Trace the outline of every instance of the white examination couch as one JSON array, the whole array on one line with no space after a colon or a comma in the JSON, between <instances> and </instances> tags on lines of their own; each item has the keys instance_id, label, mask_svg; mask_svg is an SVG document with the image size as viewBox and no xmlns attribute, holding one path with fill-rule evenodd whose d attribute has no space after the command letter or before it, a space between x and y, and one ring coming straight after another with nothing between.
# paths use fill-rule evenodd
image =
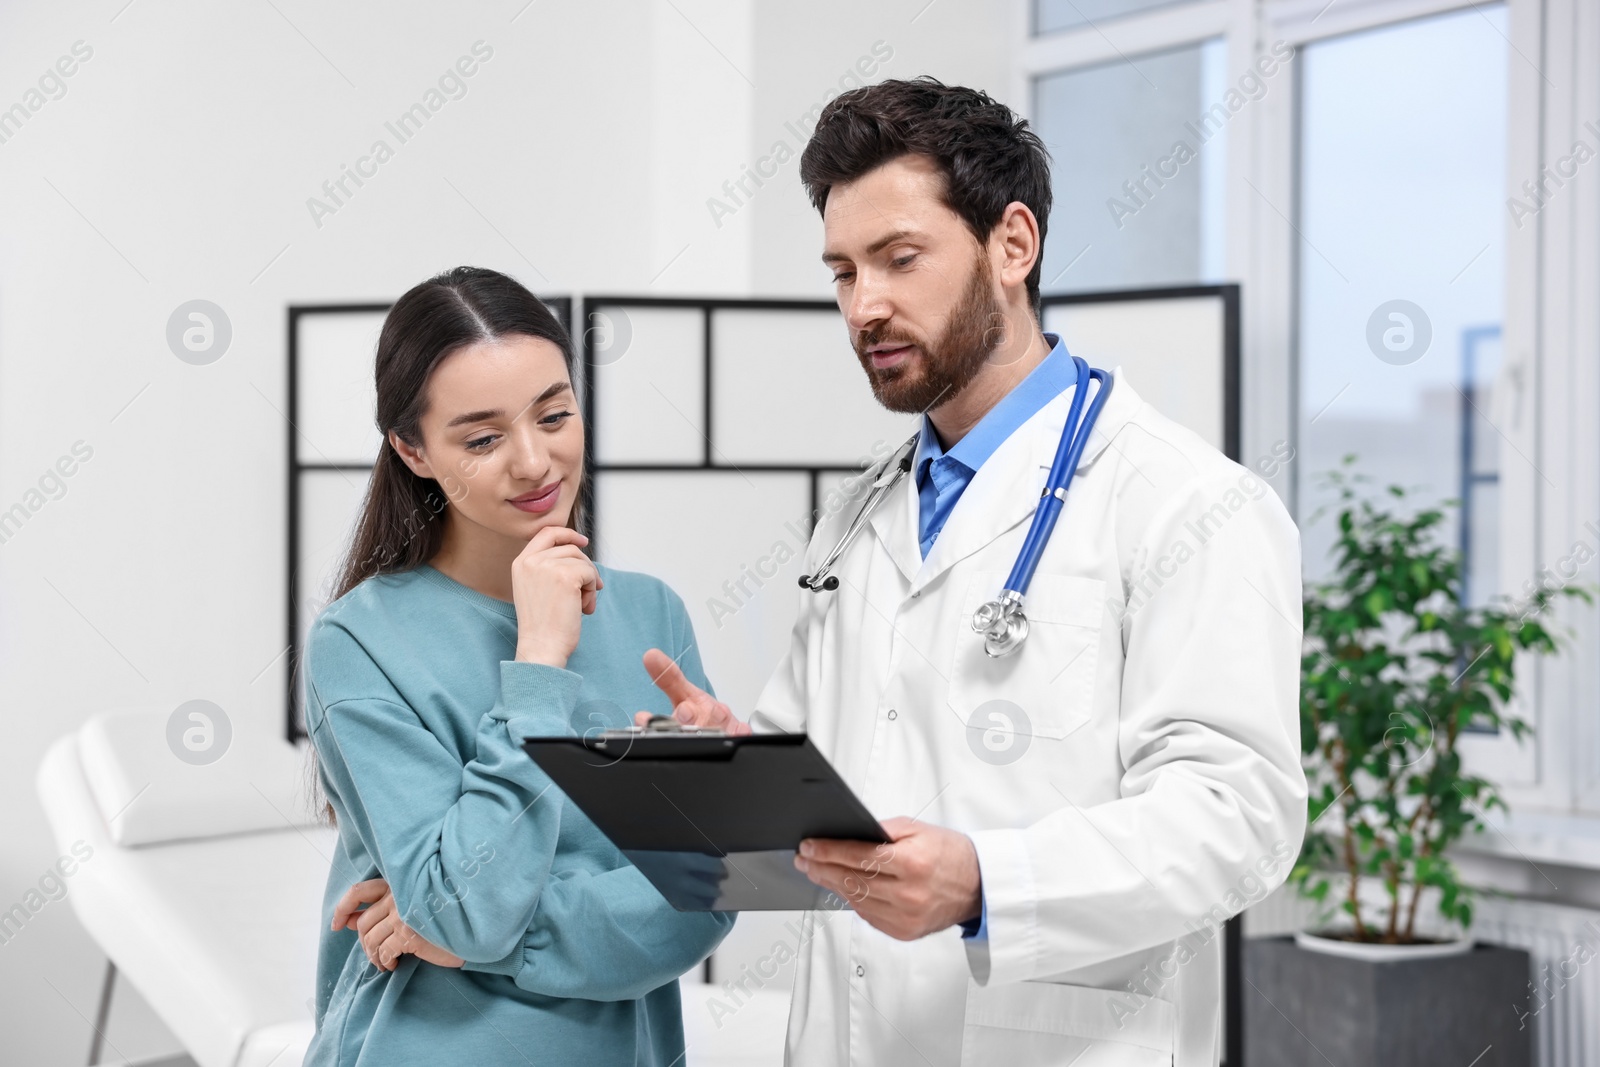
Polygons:
<instances>
[{"instance_id":1,"label":"white examination couch","mask_svg":"<svg viewBox=\"0 0 1600 1067\"><path fill-rule=\"evenodd\" d=\"M38 771L37 787L61 855L81 841L94 851L71 875L68 898L79 920L109 958L95 1031L103 1036L117 978L131 984L178 1039L198 1067L299 1067L313 1031L312 994L322 895L337 833L318 824L311 809L305 756L284 740L234 737L229 750L215 762L201 767L179 760L167 746L168 710L107 711L51 745ZM788 991L763 990L732 1014L711 1011L719 990L698 981L699 971L682 980L688 1066L763 1067L781 1064ZM89 1062L96 1063L102 1042L97 1036Z\"/></svg>"}]
</instances>

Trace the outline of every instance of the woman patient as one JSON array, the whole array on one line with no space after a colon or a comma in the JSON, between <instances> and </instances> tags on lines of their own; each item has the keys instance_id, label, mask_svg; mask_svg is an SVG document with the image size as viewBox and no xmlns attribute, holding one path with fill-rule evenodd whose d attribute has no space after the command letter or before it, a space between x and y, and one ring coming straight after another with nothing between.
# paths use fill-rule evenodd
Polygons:
<instances>
[{"instance_id":1,"label":"woman patient","mask_svg":"<svg viewBox=\"0 0 1600 1067\"><path fill-rule=\"evenodd\" d=\"M522 751L520 739L626 727L638 708L671 715L674 693L707 685L684 604L661 580L596 564L584 553L584 431L573 386L574 358L568 336L547 308L517 281L493 271L461 267L417 285L396 303L383 324L376 355L376 420L384 440L334 599L310 629L304 666L306 723L340 841L325 896L316 990L316 1031L304 1064L675 1064L685 1053L677 978L709 955L733 924L728 913L679 913L669 904Z\"/></svg>"}]
</instances>

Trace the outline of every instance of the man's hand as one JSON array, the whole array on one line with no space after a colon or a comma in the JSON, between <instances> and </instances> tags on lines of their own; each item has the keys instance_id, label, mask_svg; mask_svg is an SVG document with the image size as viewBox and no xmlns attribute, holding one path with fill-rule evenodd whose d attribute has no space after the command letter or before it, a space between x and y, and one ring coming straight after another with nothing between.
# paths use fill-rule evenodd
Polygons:
<instances>
[{"instance_id":1,"label":"man's hand","mask_svg":"<svg viewBox=\"0 0 1600 1067\"><path fill-rule=\"evenodd\" d=\"M332 925L333 930L355 927L364 950L373 964L383 970L394 971L401 955L409 953L438 966L459 968L464 964L462 959L423 938L399 918L387 881L380 878L353 884L336 905Z\"/></svg>"},{"instance_id":2,"label":"man's hand","mask_svg":"<svg viewBox=\"0 0 1600 1067\"><path fill-rule=\"evenodd\" d=\"M880 845L856 841L805 839L794 864L815 883L850 901L854 909L867 923L896 939L910 941L981 916L982 888L977 854L970 838L960 832L899 816L881 824L893 843Z\"/></svg>"},{"instance_id":3,"label":"man's hand","mask_svg":"<svg viewBox=\"0 0 1600 1067\"><path fill-rule=\"evenodd\" d=\"M735 717L727 706L690 682L674 660L661 650L652 648L644 654L643 662L653 681L673 702L674 716L680 723L724 731L731 736L747 735L753 733L749 725ZM641 726L647 725L651 712L641 711L635 714L635 724Z\"/></svg>"}]
</instances>

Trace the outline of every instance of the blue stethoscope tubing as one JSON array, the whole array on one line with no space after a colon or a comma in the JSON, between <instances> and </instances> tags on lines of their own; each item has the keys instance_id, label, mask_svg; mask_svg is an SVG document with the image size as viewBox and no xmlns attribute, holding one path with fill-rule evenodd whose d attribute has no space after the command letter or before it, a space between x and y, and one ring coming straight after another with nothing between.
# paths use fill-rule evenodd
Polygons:
<instances>
[{"instance_id":1,"label":"blue stethoscope tubing","mask_svg":"<svg viewBox=\"0 0 1600 1067\"><path fill-rule=\"evenodd\" d=\"M1111 376L1104 370L1091 368L1082 357L1072 356L1077 372L1077 382L1067 420L1041 500L1004 590L1025 594L1064 504L1067 492L1098 417L1113 387ZM1087 420L1080 426L1088 384L1091 379L1100 384L1088 406Z\"/></svg>"},{"instance_id":2,"label":"blue stethoscope tubing","mask_svg":"<svg viewBox=\"0 0 1600 1067\"><path fill-rule=\"evenodd\" d=\"M1013 654L1027 637L1029 626L1023 605L1025 595L1064 503L1079 461L1114 383L1110 375L1100 369L1091 369L1085 360L1073 355L1077 376L1077 385L1056 454L1038 506L1011 573L998 597L981 605L972 616L972 628L984 637L984 651L994 659ZM1085 395L1091 378L1099 385L1084 417Z\"/></svg>"}]
</instances>

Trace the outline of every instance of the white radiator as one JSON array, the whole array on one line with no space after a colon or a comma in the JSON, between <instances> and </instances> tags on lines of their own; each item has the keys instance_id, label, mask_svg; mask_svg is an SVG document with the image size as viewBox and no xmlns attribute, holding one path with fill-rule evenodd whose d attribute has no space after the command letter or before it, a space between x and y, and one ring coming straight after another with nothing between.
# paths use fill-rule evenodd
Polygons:
<instances>
[{"instance_id":1,"label":"white radiator","mask_svg":"<svg viewBox=\"0 0 1600 1067\"><path fill-rule=\"evenodd\" d=\"M1539 1067L1600 1067L1600 911L1511 899L1484 899L1479 902L1472 935L1484 940L1525 949L1532 955L1533 986L1524 1002L1511 1008L1534 1032L1535 1064Z\"/></svg>"}]
</instances>

